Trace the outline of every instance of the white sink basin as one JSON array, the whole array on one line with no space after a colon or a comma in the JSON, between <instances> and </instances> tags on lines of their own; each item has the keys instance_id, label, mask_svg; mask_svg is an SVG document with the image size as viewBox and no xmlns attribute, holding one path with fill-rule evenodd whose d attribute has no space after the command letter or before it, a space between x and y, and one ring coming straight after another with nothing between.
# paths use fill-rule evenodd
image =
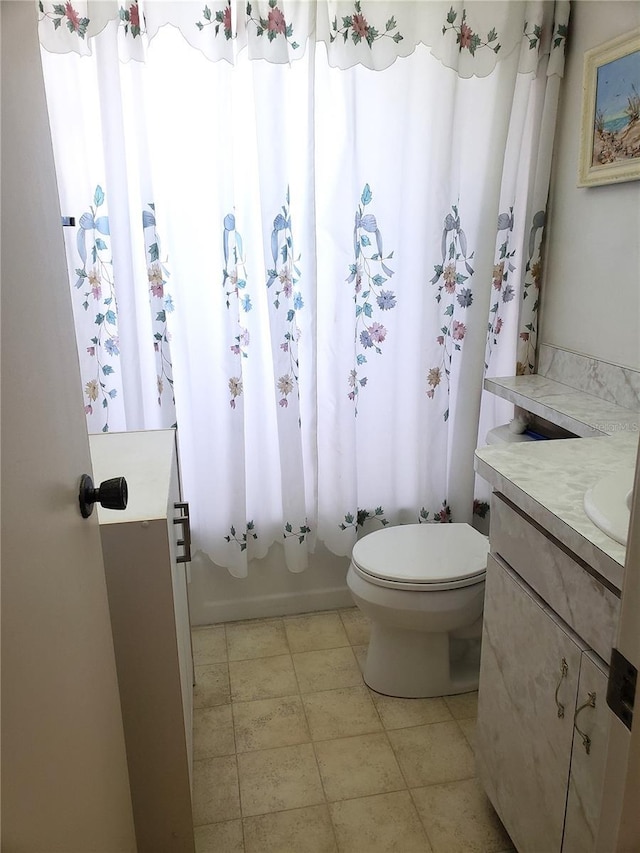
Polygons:
<instances>
[{"instance_id":1,"label":"white sink basin","mask_svg":"<svg viewBox=\"0 0 640 853\"><path fill-rule=\"evenodd\" d=\"M634 471L627 469L613 472L600 480L584 494L584 509L590 520L607 535L622 545L626 545L629 525L634 476Z\"/></svg>"}]
</instances>

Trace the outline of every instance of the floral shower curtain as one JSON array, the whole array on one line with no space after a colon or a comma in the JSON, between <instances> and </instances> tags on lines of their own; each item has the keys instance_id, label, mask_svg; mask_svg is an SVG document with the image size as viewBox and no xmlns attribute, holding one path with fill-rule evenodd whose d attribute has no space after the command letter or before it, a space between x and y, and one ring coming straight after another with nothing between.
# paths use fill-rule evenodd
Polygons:
<instances>
[{"instance_id":1,"label":"floral shower curtain","mask_svg":"<svg viewBox=\"0 0 640 853\"><path fill-rule=\"evenodd\" d=\"M348 555L358 534L389 523L471 520L474 503L473 450L500 413L500 405L481 398L483 377L533 370L542 239L555 118L568 20L568 3L309 2L101 3L38 3L39 25L89 431L158 428L178 424L184 493L191 503L194 545L238 577L275 542L283 543L287 568L302 571L317 540L337 554ZM482 508L482 491L476 486L476 509Z\"/></svg>"}]
</instances>

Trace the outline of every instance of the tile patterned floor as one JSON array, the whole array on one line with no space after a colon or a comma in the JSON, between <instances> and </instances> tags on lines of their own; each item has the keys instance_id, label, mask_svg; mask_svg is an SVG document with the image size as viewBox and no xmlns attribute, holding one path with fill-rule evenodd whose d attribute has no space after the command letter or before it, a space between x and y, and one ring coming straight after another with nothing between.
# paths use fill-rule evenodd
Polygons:
<instances>
[{"instance_id":1,"label":"tile patterned floor","mask_svg":"<svg viewBox=\"0 0 640 853\"><path fill-rule=\"evenodd\" d=\"M406 700L378 695L365 685L361 675L369 633L367 620L355 608L304 615L230 623L193 630L197 685L194 690L194 819L197 853L498 853L514 849L475 777L473 740L478 695Z\"/></svg>"}]
</instances>

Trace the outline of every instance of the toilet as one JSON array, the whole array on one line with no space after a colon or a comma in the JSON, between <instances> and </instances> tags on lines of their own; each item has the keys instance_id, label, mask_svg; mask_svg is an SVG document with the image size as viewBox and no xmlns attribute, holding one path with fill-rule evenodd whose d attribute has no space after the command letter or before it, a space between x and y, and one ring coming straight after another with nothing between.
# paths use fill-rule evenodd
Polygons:
<instances>
[{"instance_id":1,"label":"toilet","mask_svg":"<svg viewBox=\"0 0 640 853\"><path fill-rule=\"evenodd\" d=\"M354 546L346 581L355 603L371 622L371 633L364 671L364 682L378 693L405 698L431 697L471 692L478 687L486 565L489 547L488 538L466 523L427 523L385 527L363 537ZM526 425L522 419L516 417L510 424L495 428L486 436L489 444L533 440L524 430Z\"/></svg>"},{"instance_id":2,"label":"toilet","mask_svg":"<svg viewBox=\"0 0 640 853\"><path fill-rule=\"evenodd\" d=\"M364 671L364 680L374 691L391 696L410 698L444 696L477 690L488 539L468 524L461 523L441 524L415 524L387 527L366 535L354 546L347 576L347 585L357 606L371 620L371 633Z\"/></svg>"}]
</instances>

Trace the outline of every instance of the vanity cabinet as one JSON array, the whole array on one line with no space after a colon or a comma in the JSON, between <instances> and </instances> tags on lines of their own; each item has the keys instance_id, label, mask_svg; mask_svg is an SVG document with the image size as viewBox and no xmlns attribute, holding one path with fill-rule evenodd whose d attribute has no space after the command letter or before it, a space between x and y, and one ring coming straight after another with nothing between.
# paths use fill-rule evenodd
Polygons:
<instances>
[{"instance_id":1,"label":"vanity cabinet","mask_svg":"<svg viewBox=\"0 0 640 853\"><path fill-rule=\"evenodd\" d=\"M576 636L563 625L535 594L524 585L507 565L489 555L487 573L478 716L477 755L479 777L518 851L561 851L567 784L573 737L572 719L578 692L580 661L584 647Z\"/></svg>"},{"instance_id":2,"label":"vanity cabinet","mask_svg":"<svg viewBox=\"0 0 640 853\"><path fill-rule=\"evenodd\" d=\"M607 667L593 648L609 656L616 623L619 599L568 552L499 495L493 495L491 509L491 552L488 558L480 680L476 754L479 778L519 853L588 853L594 849L606 752L607 712L606 705Z\"/></svg>"},{"instance_id":3,"label":"vanity cabinet","mask_svg":"<svg viewBox=\"0 0 640 853\"><path fill-rule=\"evenodd\" d=\"M588 853L595 850L602 790L607 754L607 742L610 713L607 708L606 699L608 676L608 668L594 653L588 652L582 656L576 713L575 711L572 757L570 770L562 853Z\"/></svg>"},{"instance_id":4,"label":"vanity cabinet","mask_svg":"<svg viewBox=\"0 0 640 853\"><path fill-rule=\"evenodd\" d=\"M89 436L95 482L123 475L128 483L129 501L125 511L98 509L128 765L137 847L139 853L193 853L192 786L193 667L185 566L188 555L189 530L188 505L181 501L174 430L159 430Z\"/></svg>"}]
</instances>

